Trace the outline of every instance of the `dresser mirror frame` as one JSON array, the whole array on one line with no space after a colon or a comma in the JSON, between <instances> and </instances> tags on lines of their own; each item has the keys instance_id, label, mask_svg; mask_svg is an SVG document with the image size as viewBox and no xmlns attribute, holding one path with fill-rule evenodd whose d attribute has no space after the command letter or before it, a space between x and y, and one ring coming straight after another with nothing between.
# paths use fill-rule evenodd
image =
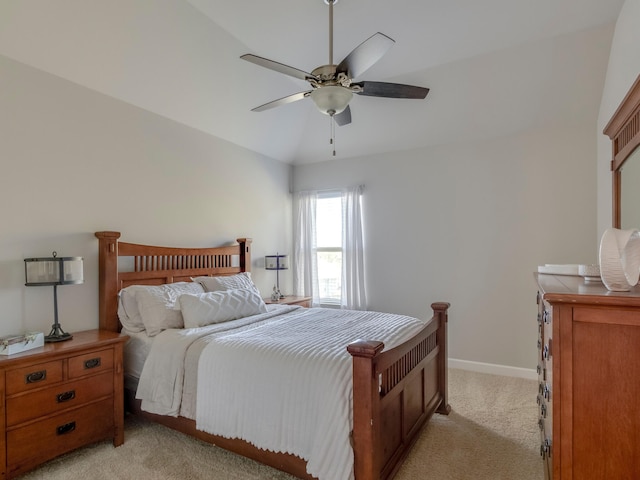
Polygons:
<instances>
[{"instance_id":1,"label":"dresser mirror frame","mask_svg":"<svg viewBox=\"0 0 640 480\"><path fill-rule=\"evenodd\" d=\"M621 212L622 208L622 169L624 164L632 155L636 151L640 153L640 110L640 76L639 74L634 83L603 131L612 141L612 159L611 163L613 200L613 228L622 228ZM635 162L640 162L640 155L634 155Z\"/></svg>"}]
</instances>

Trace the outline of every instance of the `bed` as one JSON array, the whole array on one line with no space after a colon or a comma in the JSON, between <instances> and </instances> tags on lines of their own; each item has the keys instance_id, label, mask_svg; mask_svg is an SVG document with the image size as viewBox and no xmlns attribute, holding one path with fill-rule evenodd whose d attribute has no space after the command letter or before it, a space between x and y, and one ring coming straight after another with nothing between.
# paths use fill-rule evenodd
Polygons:
<instances>
[{"instance_id":1,"label":"bed","mask_svg":"<svg viewBox=\"0 0 640 480\"><path fill-rule=\"evenodd\" d=\"M390 341L391 348L375 338L356 339L340 347L340 351L347 350L348 388L349 444L352 466L349 478L360 480L388 479L394 476L415 441L420 430L434 413L448 414L450 410L447 394L447 342L448 302L432 303L432 317L413 326L409 337L405 330ZM241 237L232 245L209 248L181 248L144 245L120 242L120 232L102 231L95 234L99 241L99 320L101 329L116 331L124 330L117 311L121 305L119 293L131 290L131 286L166 286L186 284L196 278L226 279L249 273L251 264L251 239ZM203 430L193 415L183 415L179 409L168 414L152 413L155 409L142 407L145 400L136 397L136 388L144 383L141 370L150 366L154 343L168 342L172 335L183 338L192 332L210 328L219 329L217 324L194 329L166 329L149 342L144 333L132 334L125 360L125 404L128 411L236 453L289 473L301 479L318 478L306 471L313 461L283 450L257 447L260 443L223 434L213 434ZM310 320L329 324L350 313L337 310L331 318L325 309L310 309L270 306L268 310L249 317L253 323L244 328L256 335L272 316L283 332L288 332L296 322L308 325ZM228 346L239 345L234 334L216 334L224 338L208 341L200 333L192 343L211 355ZM310 386L302 377L283 396L300 398ZM197 397L197 407L206 410L204 393L195 394L189 385L195 380L184 375L184 390ZM213 384L201 371L199 385L202 393ZM253 359L254 370L260 371L262 360ZM248 389L261 379L257 377L243 386ZM235 352L236 356L246 357L248 363L253 356ZM203 354L198 366L208 365ZM273 336L281 342L284 335L278 333ZM137 369L127 370L127 365L137 364ZM242 317L227 323L246 322ZM186 324L188 309L183 305ZM189 404L183 395L182 403ZM308 342L317 341L309 336ZM216 343L215 349L208 343Z\"/></svg>"}]
</instances>

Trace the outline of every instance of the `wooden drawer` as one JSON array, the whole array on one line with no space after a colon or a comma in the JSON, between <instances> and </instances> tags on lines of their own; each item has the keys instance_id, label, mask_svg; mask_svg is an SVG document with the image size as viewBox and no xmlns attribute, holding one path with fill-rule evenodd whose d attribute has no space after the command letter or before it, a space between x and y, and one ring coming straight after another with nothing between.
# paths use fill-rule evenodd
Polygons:
<instances>
[{"instance_id":1,"label":"wooden drawer","mask_svg":"<svg viewBox=\"0 0 640 480\"><path fill-rule=\"evenodd\" d=\"M7 426L13 426L23 422L71 408L105 397L113 395L113 376L111 372L105 372L100 375L92 376L72 382L67 382L24 394L12 396L6 399L6 412Z\"/></svg>"},{"instance_id":2,"label":"wooden drawer","mask_svg":"<svg viewBox=\"0 0 640 480\"><path fill-rule=\"evenodd\" d=\"M112 398L84 406L49 418L39 422L35 422L19 428L7 430L7 461L10 476L18 475L45 461L84 445L114 436L113 402Z\"/></svg>"},{"instance_id":3,"label":"wooden drawer","mask_svg":"<svg viewBox=\"0 0 640 480\"><path fill-rule=\"evenodd\" d=\"M106 349L69 358L69 369L68 376L70 379L92 374L96 374L101 372L113 369L113 349Z\"/></svg>"},{"instance_id":4,"label":"wooden drawer","mask_svg":"<svg viewBox=\"0 0 640 480\"><path fill-rule=\"evenodd\" d=\"M62 381L63 377L63 360L54 361L32 365L7 371L6 376L6 392L8 395L38 388Z\"/></svg>"}]
</instances>

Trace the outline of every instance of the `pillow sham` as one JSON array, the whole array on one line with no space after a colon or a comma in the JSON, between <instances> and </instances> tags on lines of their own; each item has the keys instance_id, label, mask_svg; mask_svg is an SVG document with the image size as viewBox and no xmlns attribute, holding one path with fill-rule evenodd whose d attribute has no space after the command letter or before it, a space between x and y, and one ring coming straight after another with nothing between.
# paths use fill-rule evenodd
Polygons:
<instances>
[{"instance_id":1,"label":"pillow sham","mask_svg":"<svg viewBox=\"0 0 640 480\"><path fill-rule=\"evenodd\" d=\"M193 281L200 283L206 292L211 292L238 289L247 289L254 290L256 293L261 294L251 279L250 272L240 272L242 273L224 276L203 276L192 278Z\"/></svg>"},{"instance_id":2,"label":"pillow sham","mask_svg":"<svg viewBox=\"0 0 640 480\"><path fill-rule=\"evenodd\" d=\"M118 293L118 309L117 311L118 317L124 329L136 333L143 332L145 328L140 315L135 297L135 286L131 286L123 289Z\"/></svg>"},{"instance_id":3,"label":"pillow sham","mask_svg":"<svg viewBox=\"0 0 640 480\"><path fill-rule=\"evenodd\" d=\"M141 320L148 336L155 336L163 330L170 328L183 328L184 324L182 315L177 302L180 295L185 294L194 294L205 293L203 288L198 282L176 282L176 283L153 286L135 286L134 293Z\"/></svg>"},{"instance_id":4,"label":"pillow sham","mask_svg":"<svg viewBox=\"0 0 640 480\"><path fill-rule=\"evenodd\" d=\"M260 295L256 291L249 289L234 289L196 294L181 294L178 300L184 321L185 328L194 328L227 321L267 312L267 307Z\"/></svg>"}]
</instances>

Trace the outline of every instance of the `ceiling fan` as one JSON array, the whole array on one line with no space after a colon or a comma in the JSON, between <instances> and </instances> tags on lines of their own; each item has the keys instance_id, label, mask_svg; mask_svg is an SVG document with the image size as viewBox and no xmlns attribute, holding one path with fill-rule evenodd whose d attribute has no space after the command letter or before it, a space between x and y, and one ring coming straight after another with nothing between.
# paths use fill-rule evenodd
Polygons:
<instances>
[{"instance_id":1,"label":"ceiling fan","mask_svg":"<svg viewBox=\"0 0 640 480\"><path fill-rule=\"evenodd\" d=\"M252 109L258 112L311 97L320 112L331 117L340 126L351 124L351 111L349 103L354 93L359 95L392 98L424 99L429 92L429 88L394 83L365 81L355 82L354 78L358 77L377 62L396 41L379 32L370 37L354 49L337 66L333 62L333 7L339 0L323 0L329 7L329 64L317 67L311 73L251 54L243 54L240 58L266 68L309 82L311 90L301 92L275 100Z\"/></svg>"}]
</instances>

